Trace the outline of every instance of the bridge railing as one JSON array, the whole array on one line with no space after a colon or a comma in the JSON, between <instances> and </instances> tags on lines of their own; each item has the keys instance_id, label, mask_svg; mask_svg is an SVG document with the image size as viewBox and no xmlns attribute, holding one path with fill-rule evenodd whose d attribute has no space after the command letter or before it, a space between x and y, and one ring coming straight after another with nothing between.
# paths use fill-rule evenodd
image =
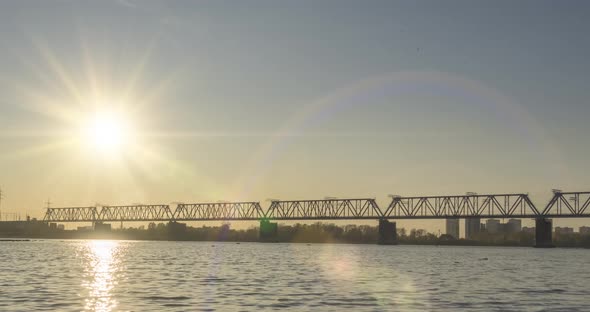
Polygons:
<instances>
[{"instance_id":1,"label":"bridge railing","mask_svg":"<svg viewBox=\"0 0 590 312\"><path fill-rule=\"evenodd\" d=\"M527 194L491 194L487 195L470 194L466 195L438 196L404 197L398 196L393 196L392 200L384 214L385 218L398 219L424 219L447 218L506 218L510 217L515 218L537 217L541 214L529 198Z\"/></svg>"},{"instance_id":2,"label":"bridge railing","mask_svg":"<svg viewBox=\"0 0 590 312\"><path fill-rule=\"evenodd\" d=\"M329 220L345 219L349 220L360 219L375 219L382 218L383 215L374 199L366 198L355 198L351 199L335 199L311 200L273 201L265 214L266 218L274 220L312 220L316 219Z\"/></svg>"}]
</instances>

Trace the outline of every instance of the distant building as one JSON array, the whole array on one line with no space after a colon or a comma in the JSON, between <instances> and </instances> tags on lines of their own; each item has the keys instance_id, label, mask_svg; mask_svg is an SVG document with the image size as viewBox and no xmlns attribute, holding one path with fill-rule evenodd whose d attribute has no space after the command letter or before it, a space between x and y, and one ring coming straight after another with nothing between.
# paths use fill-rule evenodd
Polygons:
<instances>
[{"instance_id":1,"label":"distant building","mask_svg":"<svg viewBox=\"0 0 590 312\"><path fill-rule=\"evenodd\" d=\"M446 221L446 234L451 236L455 238L455 239L459 239L459 219L457 218L447 218Z\"/></svg>"},{"instance_id":2,"label":"distant building","mask_svg":"<svg viewBox=\"0 0 590 312\"><path fill-rule=\"evenodd\" d=\"M505 233L516 233L520 232L522 228L522 224L520 219L510 219L505 225L504 227Z\"/></svg>"},{"instance_id":3,"label":"distant building","mask_svg":"<svg viewBox=\"0 0 590 312\"><path fill-rule=\"evenodd\" d=\"M58 224L57 226L57 230L61 230L61 231L65 230L65 228L64 224Z\"/></svg>"},{"instance_id":4,"label":"distant building","mask_svg":"<svg viewBox=\"0 0 590 312\"><path fill-rule=\"evenodd\" d=\"M479 218L469 218L465 219L465 237L466 239L470 239L474 238L475 235L481 232L481 219Z\"/></svg>"},{"instance_id":5,"label":"distant building","mask_svg":"<svg viewBox=\"0 0 590 312\"><path fill-rule=\"evenodd\" d=\"M98 221L96 224L95 222L94 229L95 231L110 232L111 230L111 224L99 223Z\"/></svg>"},{"instance_id":6,"label":"distant building","mask_svg":"<svg viewBox=\"0 0 590 312\"><path fill-rule=\"evenodd\" d=\"M555 234L562 235L570 234L574 233L574 229L571 227L555 227L555 231L554 229Z\"/></svg>"},{"instance_id":7,"label":"distant building","mask_svg":"<svg viewBox=\"0 0 590 312\"><path fill-rule=\"evenodd\" d=\"M35 220L31 221L0 221L0 238L7 234L9 235L24 234L33 234L43 232L49 230L49 225L44 222L39 222Z\"/></svg>"},{"instance_id":8,"label":"distant building","mask_svg":"<svg viewBox=\"0 0 590 312\"><path fill-rule=\"evenodd\" d=\"M535 227L522 227L522 230L520 230L524 233L531 234L535 234Z\"/></svg>"},{"instance_id":9,"label":"distant building","mask_svg":"<svg viewBox=\"0 0 590 312\"><path fill-rule=\"evenodd\" d=\"M590 233L590 227L586 226L583 226L579 228L579 233L583 235L589 235Z\"/></svg>"},{"instance_id":10,"label":"distant building","mask_svg":"<svg viewBox=\"0 0 590 312\"><path fill-rule=\"evenodd\" d=\"M493 234L500 233L502 229L500 221L496 219L488 219L486 222L486 229L488 233Z\"/></svg>"}]
</instances>

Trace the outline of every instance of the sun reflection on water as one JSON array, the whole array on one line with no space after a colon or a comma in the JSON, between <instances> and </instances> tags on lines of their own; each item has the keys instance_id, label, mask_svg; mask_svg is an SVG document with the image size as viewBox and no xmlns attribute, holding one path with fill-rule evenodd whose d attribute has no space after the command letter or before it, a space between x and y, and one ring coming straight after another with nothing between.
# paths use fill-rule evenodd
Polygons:
<instances>
[{"instance_id":1,"label":"sun reflection on water","mask_svg":"<svg viewBox=\"0 0 590 312\"><path fill-rule=\"evenodd\" d=\"M112 291L114 287L117 283L115 274L119 269L120 262L119 255L121 247L119 242L115 241L103 241L98 240L87 242L85 248L85 257L87 264L86 274L88 278L82 285L89 291L86 298L85 310L94 311L111 311L115 310L117 303L113 296Z\"/></svg>"}]
</instances>

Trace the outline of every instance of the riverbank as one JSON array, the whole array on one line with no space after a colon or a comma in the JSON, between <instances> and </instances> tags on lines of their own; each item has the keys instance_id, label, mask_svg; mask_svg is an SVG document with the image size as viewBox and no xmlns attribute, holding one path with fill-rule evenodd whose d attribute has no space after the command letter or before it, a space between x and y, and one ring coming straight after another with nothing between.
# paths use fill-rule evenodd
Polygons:
<instances>
[{"instance_id":1,"label":"riverbank","mask_svg":"<svg viewBox=\"0 0 590 312\"><path fill-rule=\"evenodd\" d=\"M0 237L7 239L96 239L121 240L160 241L192 241L215 242L259 242L259 227L253 227L246 229L231 229L229 224L213 227L208 226L194 227L179 223L159 224L151 223L146 227L113 229L107 224L101 224L94 227L86 227L75 230L65 230L56 226L52 227L40 222L33 222L22 227L0 231ZM332 224L317 223L311 224L279 225L272 242L283 243L313 243L358 244L376 244L378 240L378 230L376 226L360 225L351 225L339 226ZM407 230L400 228L397 232L398 244L403 245L476 246L485 246L528 247L533 246L535 242L533 233L520 232L492 234L483 232L478 234L474 239L455 239L448 235L437 235L418 229ZM558 247L590 247L590 236L576 233L569 235L554 235L553 242Z\"/></svg>"},{"instance_id":2,"label":"riverbank","mask_svg":"<svg viewBox=\"0 0 590 312\"><path fill-rule=\"evenodd\" d=\"M184 238L180 239L168 238L152 238L142 237L124 236L113 233L108 234L104 233L83 234L79 233L62 233L62 235L45 235L41 236L19 235L15 235L8 237L0 237L0 242L29 242L39 240L60 240L64 241L71 240L111 240L124 241L128 240L137 241L162 241L177 242L181 241L200 242L209 242L213 243L217 242L238 243L256 243L261 241L258 238L249 240L213 239L196 239ZM462 240L451 241L429 242L418 241L400 240L397 245L410 246L447 246L500 247L531 247L534 245L519 244L512 242L508 242L492 243L460 239ZM327 240L323 241L315 240L295 240L291 241L281 240L270 242L272 243L318 244L348 244L373 245L377 242L355 242L336 240ZM575 246L554 242L556 248L579 248L590 249L590 246Z\"/></svg>"}]
</instances>

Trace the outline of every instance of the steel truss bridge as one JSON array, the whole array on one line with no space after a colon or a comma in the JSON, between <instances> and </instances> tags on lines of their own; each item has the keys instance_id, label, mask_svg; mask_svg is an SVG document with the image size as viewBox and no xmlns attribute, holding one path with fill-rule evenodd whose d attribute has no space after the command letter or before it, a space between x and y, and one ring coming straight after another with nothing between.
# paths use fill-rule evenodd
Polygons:
<instances>
[{"instance_id":1,"label":"steel truss bridge","mask_svg":"<svg viewBox=\"0 0 590 312\"><path fill-rule=\"evenodd\" d=\"M297 200L287 201L273 200L265 211L259 202L233 202L178 204L172 210L169 205L144 205L47 208L43 221L48 222L73 222L184 221L243 221L266 220L371 220L471 218L590 218L590 192L568 192L554 191L554 196L543 209L537 209L527 194L494 194L482 195L469 193L465 195L412 197L392 196L392 200L385 210L381 209L373 198L364 198L309 200Z\"/></svg>"}]
</instances>

